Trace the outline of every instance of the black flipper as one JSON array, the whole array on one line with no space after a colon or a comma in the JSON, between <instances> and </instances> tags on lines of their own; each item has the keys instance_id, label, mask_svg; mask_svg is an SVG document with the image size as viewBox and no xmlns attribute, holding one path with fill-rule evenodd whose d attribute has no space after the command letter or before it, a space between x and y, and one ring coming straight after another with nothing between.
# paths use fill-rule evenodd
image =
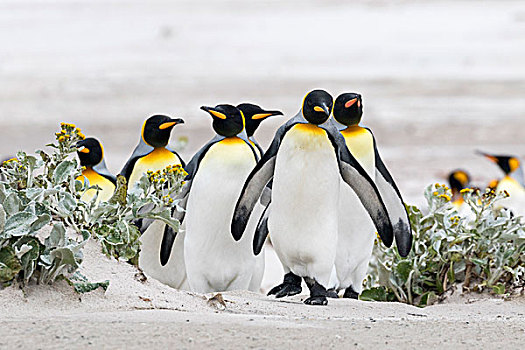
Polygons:
<instances>
[{"instance_id":1,"label":"black flipper","mask_svg":"<svg viewBox=\"0 0 525 350\"><path fill-rule=\"evenodd\" d=\"M169 260L172 248L173 245L177 234L169 225L165 225L164 227L164 231L160 250L160 261L162 266L165 266Z\"/></svg>"},{"instance_id":2,"label":"black flipper","mask_svg":"<svg viewBox=\"0 0 525 350\"><path fill-rule=\"evenodd\" d=\"M340 173L343 179L354 191L372 219L377 230L384 244L388 247L392 246L393 238L393 228L387 210L376 185L359 163L350 152L347 147L344 138L337 129L334 123L330 121L320 126L325 130L334 148L338 162Z\"/></svg>"},{"instance_id":3,"label":"black flipper","mask_svg":"<svg viewBox=\"0 0 525 350\"><path fill-rule=\"evenodd\" d=\"M263 190L273 176L274 172L276 156L281 142L285 134L295 125L299 123L306 123L303 118L294 117L278 129L268 150L263 155L261 159L257 164L248 177L244 185L234 211L231 227L231 231L232 235L236 241L240 240L246 228L250 216L257 201L260 197Z\"/></svg>"},{"instance_id":4,"label":"black flipper","mask_svg":"<svg viewBox=\"0 0 525 350\"><path fill-rule=\"evenodd\" d=\"M253 240L253 252L256 256L260 253L265 242L269 232L268 225L268 220L270 201L263 212L256 228Z\"/></svg>"},{"instance_id":5,"label":"black flipper","mask_svg":"<svg viewBox=\"0 0 525 350\"><path fill-rule=\"evenodd\" d=\"M375 182L388 211L390 219L393 225L393 231L398 251L402 257L406 257L410 252L412 245L412 231L407 211L400 192L393 179L382 160L376 146L376 141L371 130L367 128L374 140L374 146L376 169L376 180Z\"/></svg>"}]
</instances>

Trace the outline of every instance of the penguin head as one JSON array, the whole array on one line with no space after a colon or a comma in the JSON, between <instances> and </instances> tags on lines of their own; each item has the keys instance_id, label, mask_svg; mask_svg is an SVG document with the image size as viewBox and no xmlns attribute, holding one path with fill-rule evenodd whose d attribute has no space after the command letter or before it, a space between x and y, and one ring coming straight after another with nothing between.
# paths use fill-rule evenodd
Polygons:
<instances>
[{"instance_id":1,"label":"penguin head","mask_svg":"<svg viewBox=\"0 0 525 350\"><path fill-rule=\"evenodd\" d=\"M92 167L98 164L102 161L103 157L103 150L102 146L98 140L91 137L77 142L77 154L79 158L81 166L88 167Z\"/></svg>"},{"instance_id":2,"label":"penguin head","mask_svg":"<svg viewBox=\"0 0 525 350\"><path fill-rule=\"evenodd\" d=\"M244 117L242 113L239 109L234 106L226 104L221 104L214 107L201 106L201 109L209 113L213 119L213 128L217 134L226 137L231 137L235 136L240 133L244 129L245 125Z\"/></svg>"},{"instance_id":3,"label":"penguin head","mask_svg":"<svg viewBox=\"0 0 525 350\"><path fill-rule=\"evenodd\" d=\"M168 144L172 128L178 124L182 124L185 122L181 119L174 119L168 116L164 115L153 115L146 120L143 126L142 133L142 137L144 141L147 144L154 147L164 147Z\"/></svg>"},{"instance_id":4,"label":"penguin head","mask_svg":"<svg viewBox=\"0 0 525 350\"><path fill-rule=\"evenodd\" d=\"M331 113L333 105L333 99L331 95L327 92L323 90L313 90L306 95L303 101L302 109L302 113L304 117L309 123L317 125L321 124L327 121Z\"/></svg>"},{"instance_id":5,"label":"penguin head","mask_svg":"<svg viewBox=\"0 0 525 350\"><path fill-rule=\"evenodd\" d=\"M517 157L508 155L493 155L478 151L478 153L495 163L501 168L505 175L509 175L516 171L516 170L520 168L520 161Z\"/></svg>"},{"instance_id":6,"label":"penguin head","mask_svg":"<svg viewBox=\"0 0 525 350\"><path fill-rule=\"evenodd\" d=\"M259 106L254 104L248 103L242 103L236 107L243 113L245 120L246 125L245 125L247 136L249 137L253 136L256 130L259 126L262 121L271 116L282 115L284 114L279 111L267 111L263 109Z\"/></svg>"},{"instance_id":7,"label":"penguin head","mask_svg":"<svg viewBox=\"0 0 525 350\"><path fill-rule=\"evenodd\" d=\"M469 187L470 182L470 178L469 174L465 171L458 169L453 171L452 171L449 176L449 181L450 187L454 193L458 193L462 190Z\"/></svg>"},{"instance_id":8,"label":"penguin head","mask_svg":"<svg viewBox=\"0 0 525 350\"><path fill-rule=\"evenodd\" d=\"M361 95L356 93L344 93L339 95L335 101L333 110L333 114L336 121L344 125L349 126L358 125L361 119L363 112L363 107Z\"/></svg>"}]
</instances>

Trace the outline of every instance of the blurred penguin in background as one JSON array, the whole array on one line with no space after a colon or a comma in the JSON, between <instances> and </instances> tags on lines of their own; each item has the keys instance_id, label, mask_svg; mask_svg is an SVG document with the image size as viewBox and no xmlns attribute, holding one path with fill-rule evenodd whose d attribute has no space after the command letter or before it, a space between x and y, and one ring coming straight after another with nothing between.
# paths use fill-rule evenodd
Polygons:
<instances>
[{"instance_id":1,"label":"blurred penguin in background","mask_svg":"<svg viewBox=\"0 0 525 350\"><path fill-rule=\"evenodd\" d=\"M451 201L454 206L458 209L464 205L464 200L461 191L465 189L470 187L470 178L469 174L465 171L460 169L456 169L449 174L448 179L449 185L452 192L452 197Z\"/></svg>"},{"instance_id":2,"label":"blurred penguin in background","mask_svg":"<svg viewBox=\"0 0 525 350\"><path fill-rule=\"evenodd\" d=\"M500 179L496 187L496 192L506 191L509 195L509 197L501 200L498 202L500 206L510 209L516 215L525 215L525 187L523 170L520 161L517 156L507 155L495 155L479 151L477 152L497 165L504 172L504 177Z\"/></svg>"}]
</instances>

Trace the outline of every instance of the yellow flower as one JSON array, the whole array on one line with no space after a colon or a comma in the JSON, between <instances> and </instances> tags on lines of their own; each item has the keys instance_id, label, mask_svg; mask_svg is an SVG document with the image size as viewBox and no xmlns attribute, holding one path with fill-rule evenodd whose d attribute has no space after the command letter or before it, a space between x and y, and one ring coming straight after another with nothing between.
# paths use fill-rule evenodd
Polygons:
<instances>
[{"instance_id":1,"label":"yellow flower","mask_svg":"<svg viewBox=\"0 0 525 350\"><path fill-rule=\"evenodd\" d=\"M440 194L436 191L434 192L433 193L434 196L438 196Z\"/></svg>"},{"instance_id":2,"label":"yellow flower","mask_svg":"<svg viewBox=\"0 0 525 350\"><path fill-rule=\"evenodd\" d=\"M473 190L469 188L464 188L466 189L463 189L459 192L462 193L472 192Z\"/></svg>"},{"instance_id":3,"label":"yellow flower","mask_svg":"<svg viewBox=\"0 0 525 350\"><path fill-rule=\"evenodd\" d=\"M445 201L450 201L451 199L451 197L445 194L438 195L440 196L438 197L443 198L447 200Z\"/></svg>"},{"instance_id":4,"label":"yellow flower","mask_svg":"<svg viewBox=\"0 0 525 350\"><path fill-rule=\"evenodd\" d=\"M65 141L65 137L64 136L60 136L58 139L59 142L64 142Z\"/></svg>"}]
</instances>

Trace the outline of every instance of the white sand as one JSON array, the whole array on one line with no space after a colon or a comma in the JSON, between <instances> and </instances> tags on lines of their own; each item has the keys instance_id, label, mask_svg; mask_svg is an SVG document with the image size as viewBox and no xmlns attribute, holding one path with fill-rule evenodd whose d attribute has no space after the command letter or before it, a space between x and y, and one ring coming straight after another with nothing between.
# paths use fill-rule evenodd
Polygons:
<instances>
[{"instance_id":1,"label":"white sand","mask_svg":"<svg viewBox=\"0 0 525 350\"><path fill-rule=\"evenodd\" d=\"M53 349L65 348L129 348L134 349L170 347L175 348L286 348L290 347L357 348L410 348L447 346L497 348L517 349L522 347L525 336L525 302L523 298L507 302L497 299L477 299L475 295L456 298L456 303L433 306L422 309L398 303L376 303L351 300L330 300L327 307L306 306L302 302L304 295L279 300L259 294L241 291L224 293L225 307L207 301L212 295L202 295L174 290L153 280L142 282L135 276L137 272L131 265L108 259L101 254L97 242L87 243L82 271L91 281L111 280L106 294L100 289L83 295L76 294L64 281L51 286L29 286L25 288L26 296L16 285L0 291L0 349L24 348Z\"/></svg>"}]
</instances>

